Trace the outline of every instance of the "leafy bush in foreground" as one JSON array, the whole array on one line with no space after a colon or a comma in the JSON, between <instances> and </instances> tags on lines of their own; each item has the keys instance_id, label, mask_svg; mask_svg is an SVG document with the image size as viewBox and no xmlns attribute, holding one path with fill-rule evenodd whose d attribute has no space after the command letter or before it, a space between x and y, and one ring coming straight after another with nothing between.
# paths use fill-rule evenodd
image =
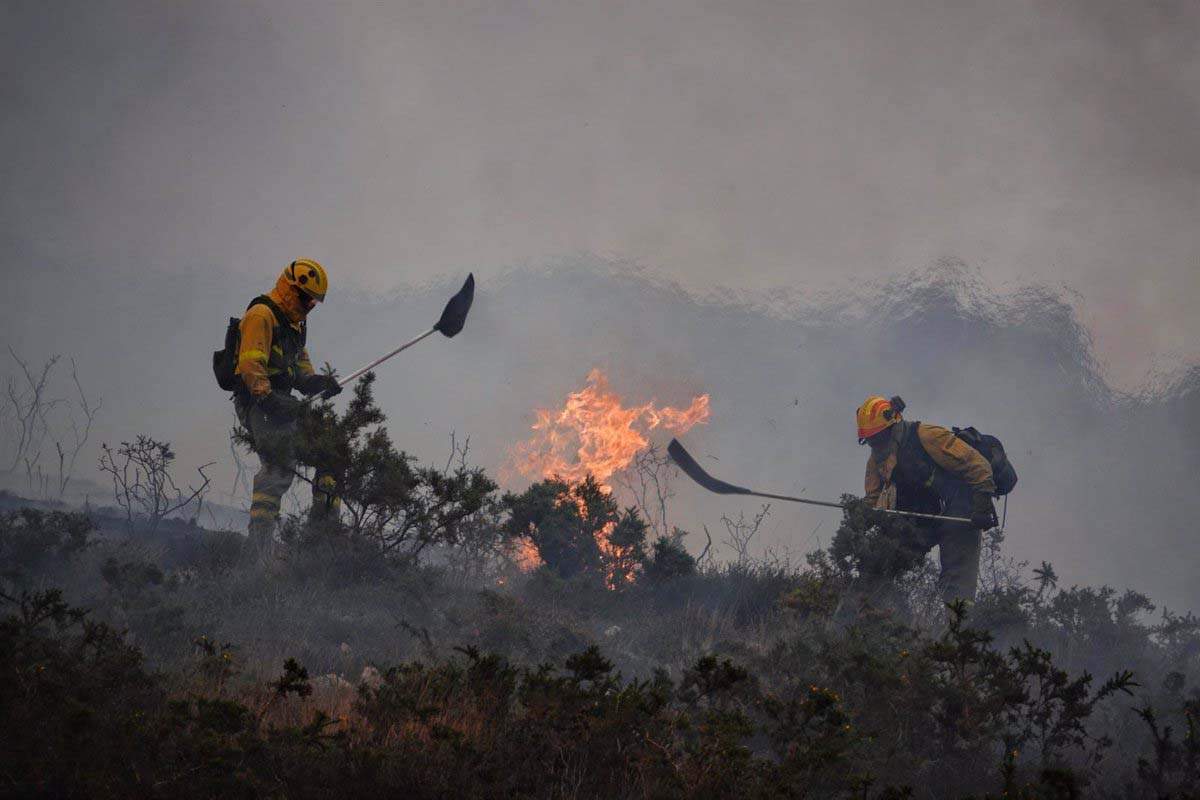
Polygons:
<instances>
[{"instance_id":1,"label":"leafy bush in foreground","mask_svg":"<svg viewBox=\"0 0 1200 800\"><path fill-rule=\"evenodd\" d=\"M937 597L936 574L908 525L882 523L862 505L850 504L830 548L810 553L799 566L783 558L753 559L743 547L733 564L694 559L681 545L682 531L648 541L646 521L590 480L575 484L550 479L501 498L484 472L466 466L465 444L443 469L417 467L386 438L366 380L345 415L318 405L327 454L343 479L347 504L341 519L285 524L280 562L265 571L242 562L240 535L189 528L148 536L114 536L83 515L27 511L0 515L0 676L0 794L13 796L164 797L597 797L902 798L1197 797L1200 765L1196 715L1200 707L1200 619L1165 611L1155 624L1147 596L1103 587L1060 587L1050 564L1033 570L1004 556L1000 533L989 535L978 602L945 608ZM523 575L514 567L520 544L536 543L545 566ZM62 586L83 613L46 586ZM342 676L366 676L356 691Z\"/></svg>"},{"instance_id":2,"label":"leafy bush in foreground","mask_svg":"<svg viewBox=\"0 0 1200 800\"><path fill-rule=\"evenodd\" d=\"M467 646L456 659L401 664L385 671L377 684L361 684L352 717L335 724L306 699L313 691L307 670L290 658L277 681L230 696L228 650L203 641L201 660L220 679L169 693L116 632L64 603L58 591L4 598L11 610L0 624L0 667L6 677L0 707L6 725L0 747L0 792L8 796L165 797L626 797L838 797L1015 797L1122 796L1195 797L1198 785L1195 701L1188 701L1182 738L1146 708L1139 712L1152 734L1153 748L1126 771L1129 785L1089 780L1111 742L1090 729L1095 710L1137 685L1123 673L1094 688L1090 676L1068 677L1046 652L1027 644L1002 654L984 632L968 627L963 606L954 607L946 633L937 640L885 625L785 665L789 674L759 676L727 659L703 656L673 681L663 670L644 680L625 680L595 645L569 657L561 671L548 664L525 668Z\"/></svg>"}]
</instances>

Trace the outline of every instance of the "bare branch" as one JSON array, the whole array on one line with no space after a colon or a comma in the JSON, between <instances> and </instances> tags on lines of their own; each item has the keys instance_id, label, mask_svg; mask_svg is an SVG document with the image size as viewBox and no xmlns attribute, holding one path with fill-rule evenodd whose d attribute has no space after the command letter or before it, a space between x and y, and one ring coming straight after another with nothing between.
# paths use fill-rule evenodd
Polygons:
<instances>
[{"instance_id":1,"label":"bare branch","mask_svg":"<svg viewBox=\"0 0 1200 800\"><path fill-rule=\"evenodd\" d=\"M146 518L150 532L154 532L163 519L198 500L197 516L202 508L203 498L212 480L205 471L214 461L197 468L202 480L200 487L189 486L186 494L179 490L169 470L176 456L168 444L140 434L133 443L125 442L114 452L107 444L103 444L99 467L112 478L115 502L125 511L130 533L134 531L136 518ZM168 497L168 488L176 494L174 502Z\"/></svg>"},{"instance_id":2,"label":"bare branch","mask_svg":"<svg viewBox=\"0 0 1200 800\"><path fill-rule=\"evenodd\" d=\"M16 421L16 442L8 472L12 472L23 463L37 464L40 460L42 444L49 430L47 416L50 411L62 403L61 399L47 398L46 393L50 376L59 359L56 354L47 360L38 375L9 345L9 353L20 369L25 379L24 388L18 388L17 382L10 378L6 385L6 402L11 410L6 415L11 415Z\"/></svg>"},{"instance_id":3,"label":"bare branch","mask_svg":"<svg viewBox=\"0 0 1200 800\"><path fill-rule=\"evenodd\" d=\"M711 558L711 554L710 552L713 541L710 533L706 525L703 525L703 529L706 535L706 544L702 551L696 560L697 566L701 566L704 562L706 558Z\"/></svg>"},{"instance_id":4,"label":"bare branch","mask_svg":"<svg viewBox=\"0 0 1200 800\"><path fill-rule=\"evenodd\" d=\"M769 514L770 504L764 504L759 512L750 520L745 519L744 512L739 512L739 517L735 520L727 516L722 516L722 521L727 531L727 538L723 541L733 549L737 565L746 565L751 559L749 553L750 544L759 531L762 524Z\"/></svg>"},{"instance_id":5,"label":"bare branch","mask_svg":"<svg viewBox=\"0 0 1200 800\"><path fill-rule=\"evenodd\" d=\"M96 405L91 405L78 378L76 362L72 357L72 379L78 395L80 409L84 417L84 424L82 432L73 413L69 419L73 437L73 444L68 458L60 442L55 442L59 458L59 485L58 492L61 499L73 474L78 456L88 441L95 419L102 405L102 400L97 400Z\"/></svg>"},{"instance_id":6,"label":"bare branch","mask_svg":"<svg viewBox=\"0 0 1200 800\"><path fill-rule=\"evenodd\" d=\"M630 466L613 476L613 481L631 497L635 506L656 536L669 536L672 530L668 518L668 502L675 494L671 486L671 479L677 472L668 455L652 442L646 449L636 454Z\"/></svg>"},{"instance_id":7,"label":"bare branch","mask_svg":"<svg viewBox=\"0 0 1200 800\"><path fill-rule=\"evenodd\" d=\"M457 445L456 432L451 430L449 437L450 439L450 451L443 471L449 473L453 468L457 470L466 470L468 467L468 458L470 446L470 437L466 438L461 446Z\"/></svg>"},{"instance_id":8,"label":"bare branch","mask_svg":"<svg viewBox=\"0 0 1200 800\"><path fill-rule=\"evenodd\" d=\"M251 486L246 475L247 470L243 459L236 446L236 440L232 435L230 438L230 449L236 468L236 472L230 494L230 500L236 499L239 495L239 488L246 498L250 498L252 494Z\"/></svg>"},{"instance_id":9,"label":"bare branch","mask_svg":"<svg viewBox=\"0 0 1200 800\"><path fill-rule=\"evenodd\" d=\"M204 496L211 481L210 477L204 471L217 462L210 462L197 468L198 472L202 479L201 485L197 488L189 485L188 489L189 493L186 497L176 488L177 499L176 503L165 508L161 515L165 517L190 505L193 501L197 501L197 511L196 516L198 517L202 509ZM170 483L174 488L174 481Z\"/></svg>"}]
</instances>

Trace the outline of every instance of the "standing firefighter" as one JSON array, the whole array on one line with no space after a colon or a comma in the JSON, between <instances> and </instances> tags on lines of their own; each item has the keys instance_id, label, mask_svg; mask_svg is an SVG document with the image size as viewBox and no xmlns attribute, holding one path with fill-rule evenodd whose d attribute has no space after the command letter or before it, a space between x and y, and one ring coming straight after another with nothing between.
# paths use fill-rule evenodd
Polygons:
<instances>
[{"instance_id":1,"label":"standing firefighter","mask_svg":"<svg viewBox=\"0 0 1200 800\"><path fill-rule=\"evenodd\" d=\"M307 444L299 430L299 419L306 406L291 393L293 389L309 397L319 393L328 399L342 390L334 376L315 373L306 348L306 317L326 296L329 281L323 266L311 259L297 259L285 268L271 293L253 299L240 322L236 364L235 407L238 419L249 434L262 465L254 477L249 529L250 544L264 558L271 554L275 524L280 514L281 498L291 485L298 462L310 463ZM317 465L313 486L312 516L319 518L337 508L336 481L328 470Z\"/></svg>"},{"instance_id":2,"label":"standing firefighter","mask_svg":"<svg viewBox=\"0 0 1200 800\"><path fill-rule=\"evenodd\" d=\"M940 552L942 594L946 601L975 598L983 531L997 524L992 498L997 489L990 461L951 429L901 418L905 405L899 397L888 399L877 396L868 398L856 412L859 443L871 446L865 476L865 501L877 508L970 518L971 524L952 522L917 522L922 541L916 544L927 551L938 544Z\"/></svg>"}]
</instances>

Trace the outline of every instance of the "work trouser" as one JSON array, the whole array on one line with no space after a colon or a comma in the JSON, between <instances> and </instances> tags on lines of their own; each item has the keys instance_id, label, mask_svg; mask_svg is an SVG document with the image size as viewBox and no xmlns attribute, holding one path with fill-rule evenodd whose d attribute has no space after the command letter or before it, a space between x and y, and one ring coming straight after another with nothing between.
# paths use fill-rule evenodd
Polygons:
<instances>
[{"instance_id":1,"label":"work trouser","mask_svg":"<svg viewBox=\"0 0 1200 800\"><path fill-rule=\"evenodd\" d=\"M913 556L927 554L934 546L938 546L940 564L939 589L943 600L948 603L958 599L973 600L976 592L982 543L982 532L970 524L943 522L919 522L906 533L903 543ZM891 580L879 575L863 575L842 599L834 613L833 624L842 630L852 623L867 605L886 606L898 598L888 598L896 589ZM971 488L964 483L954 481L940 487L943 500L943 509L921 508L921 513L939 513L946 516L969 517L971 509Z\"/></svg>"},{"instance_id":2,"label":"work trouser","mask_svg":"<svg viewBox=\"0 0 1200 800\"><path fill-rule=\"evenodd\" d=\"M281 422L272 418L261 409L247 401L234 401L238 419L253 439L253 448L260 461L260 467L253 480L249 530L250 544L261 553L268 553L273 546L275 526L280 515L282 498L292 484L299 463L312 463L312 455L296 421ZM336 480L328 469L318 465L312 484L312 503L310 519L324 519L335 515L340 503L336 493Z\"/></svg>"},{"instance_id":3,"label":"work trouser","mask_svg":"<svg viewBox=\"0 0 1200 800\"><path fill-rule=\"evenodd\" d=\"M940 576L939 583L943 599L947 602L959 599L974 600L977 587L982 546L982 531L970 523L942 522L925 529L926 552L935 545L939 546ZM972 488L964 483L955 480L951 485L945 487L942 492L944 505L941 514L945 516L970 517Z\"/></svg>"}]
</instances>

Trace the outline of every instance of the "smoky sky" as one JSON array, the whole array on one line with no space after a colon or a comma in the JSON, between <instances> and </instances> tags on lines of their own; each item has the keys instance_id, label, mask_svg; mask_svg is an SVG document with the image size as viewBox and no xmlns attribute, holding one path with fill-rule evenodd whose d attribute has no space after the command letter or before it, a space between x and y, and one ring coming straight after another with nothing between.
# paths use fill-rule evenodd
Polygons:
<instances>
[{"instance_id":1,"label":"smoky sky","mask_svg":"<svg viewBox=\"0 0 1200 800\"><path fill-rule=\"evenodd\" d=\"M1033 565L1050 560L1066 586L1076 583L1138 589L1175 610L1200 608L1195 572L1195 524L1200 508L1193 477L1200 468L1200 369L1169 391L1129 398L1111 390L1095 372L1087 337L1064 293L1036 284L998 292L971 266L951 261L899 277L873 293L832 296L791 312L698 297L682 288L630 275L624 264L577 258L542 269L477 272L476 300L464 331L450 341L435 336L379 369L376 395L393 441L423 464L445 465L451 433L471 446L469 462L500 478L504 488L520 491L530 482L503 470L515 444L529 437L537 408L557 409L593 368L603 369L627 406L655 400L680 407L702 391L711 395L712 419L683 436L688 448L718 477L765 490L834 501L843 493L861 493L866 452L856 444L854 409L868 394L901 394L909 404L908 418L946 425L973 425L1002 439L1021 477L1007 516L1006 552ZM79 298L70 289L92 279L86 267L46 269L18 285L10 312L0 316L0 340L34 363L54 352L75 359L81 383L103 406L68 494L93 506L112 505L114 496L95 467L102 441L114 444L143 433L173 443L179 482L194 483L196 467L213 461L208 525L245 530L246 514L223 514L215 503L245 510L257 458L242 456L247 471L239 483L227 433L234 424L233 405L214 383L208 361L223 337L225 320L265 287L262 280L232 272L185 276L125 273ZM317 361L332 360L344 373L430 325L456 285L446 284L384 297L346 297L324 304L310 319L309 349ZM684 542L699 554L710 530L718 557L727 558L722 517L758 513L758 500L711 495L677 476L669 521L691 532ZM839 519L830 510L776 503L754 547L798 562L806 551L829 544ZM0 471L7 468L15 439L11 415L0 404ZM31 496L24 470L0 475L0 486ZM69 374L59 369L47 397L73 399ZM78 409L58 406L50 422L70 446L66 417ZM41 465L56 478L55 448L46 442ZM0 381L17 375L10 357L0 352ZM306 490L298 481L289 511L302 511Z\"/></svg>"},{"instance_id":2,"label":"smoky sky","mask_svg":"<svg viewBox=\"0 0 1200 800\"><path fill-rule=\"evenodd\" d=\"M86 263L100 281L121 271L269 273L301 253L327 261L338 289L381 291L475 268L534 264L580 253L627 260L696 290L815 291L879 280L953 255L976 265L997 285L1034 280L1072 288L1112 378L1133 386L1155 365L1196 358L1200 324L1191 309L1200 295L1197 253L1200 5L1186 1L1062 0L1058 2L566 2L10 2L0 5L0 147L4 153L0 213L5 273Z\"/></svg>"},{"instance_id":3,"label":"smoky sky","mask_svg":"<svg viewBox=\"0 0 1200 800\"><path fill-rule=\"evenodd\" d=\"M631 402L685 403L701 390L713 394L713 420L688 441L722 477L819 498L861 490L863 453L853 444L852 409L869 393L905 395L918 419L983 427L1013 446L1021 475L1009 543L1020 559L1052 559L1065 580L1136 587L1179 607L1197 608L1193 561L1196 392L1176 402L1150 391L1120 413L1111 386L1137 390L1153 372L1200 363L1198 220L1200 216L1200 4L1165 0L728 2L8 2L0 4L0 341L35 363L55 353L76 358L82 384L105 401L75 487L97 502L97 445L146 433L175 443L182 475L213 460L218 501L234 492L230 403L214 386L207 364L229 318L301 254L328 265L333 290L312 321L312 353L346 372L426 328L469 270L480 279L475 309L462 336L417 347L380 372L379 398L395 440L423 463L443 463L449 432L472 437L474 462L496 473L539 407L554 407L598 365ZM797 552L828 541L836 521L809 511L775 508L763 545ZM677 504L696 551L704 524L719 538L721 514L755 513L681 486ZM947 259L971 279L949 293L911 277ZM931 296L930 312L905 307Z\"/></svg>"}]
</instances>

